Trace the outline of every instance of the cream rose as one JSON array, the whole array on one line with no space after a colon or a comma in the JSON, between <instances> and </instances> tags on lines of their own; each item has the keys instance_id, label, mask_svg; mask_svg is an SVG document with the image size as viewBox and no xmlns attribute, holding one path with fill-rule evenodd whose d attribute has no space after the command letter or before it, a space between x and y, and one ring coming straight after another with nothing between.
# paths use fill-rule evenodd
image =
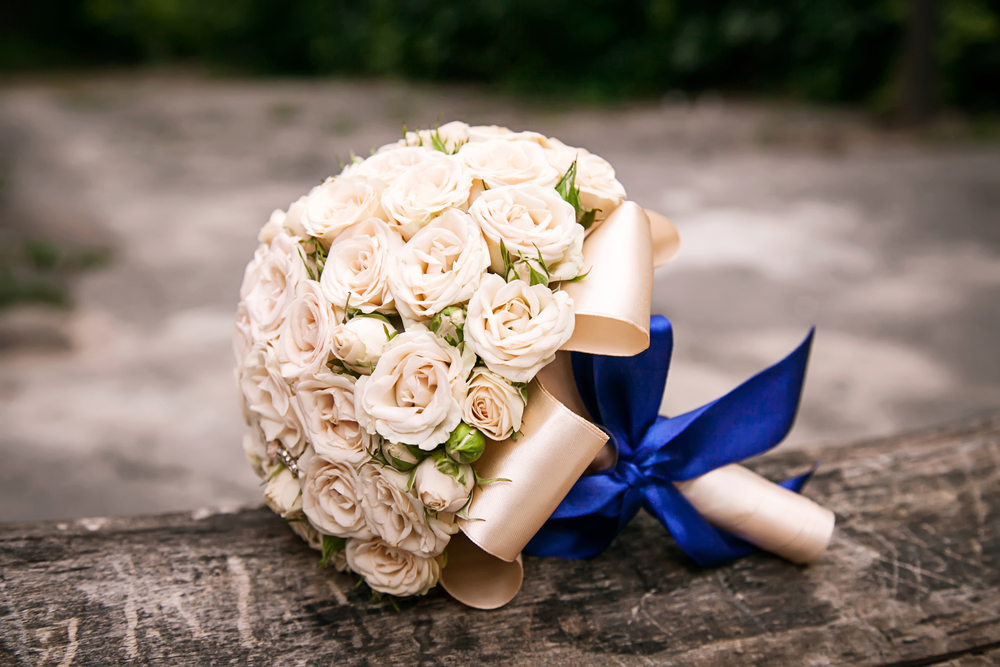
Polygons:
<instances>
[{"instance_id":1,"label":"cream rose","mask_svg":"<svg viewBox=\"0 0 1000 667\"><path fill-rule=\"evenodd\" d=\"M363 466L359 474L364 498L361 504L367 523L375 533L391 546L424 556L437 556L443 551L458 526L453 522L449 523L429 516L425 517L424 509L419 500L406 491L409 476L386 466L381 466L373 463Z\"/></svg>"},{"instance_id":2,"label":"cream rose","mask_svg":"<svg viewBox=\"0 0 1000 667\"><path fill-rule=\"evenodd\" d=\"M403 245L400 235L385 222L376 218L371 218L345 230L330 248L320 280L324 293L330 302L341 308L349 307L358 309L365 313L394 313L393 298L388 286L388 275L395 255Z\"/></svg>"},{"instance_id":3,"label":"cream rose","mask_svg":"<svg viewBox=\"0 0 1000 667\"><path fill-rule=\"evenodd\" d=\"M468 133L470 142L479 142L505 138L515 134L509 128L495 125L487 126L470 126Z\"/></svg>"},{"instance_id":4,"label":"cream rose","mask_svg":"<svg viewBox=\"0 0 1000 667\"><path fill-rule=\"evenodd\" d=\"M377 433L388 440L417 446L425 450L431 450L444 441L461 420L461 404L465 396L466 382L475 360L471 353L466 355L429 331L411 330L397 336L387 345L373 373L359 379L355 389L355 408L359 423L372 434Z\"/></svg>"},{"instance_id":5,"label":"cream rose","mask_svg":"<svg viewBox=\"0 0 1000 667\"><path fill-rule=\"evenodd\" d=\"M456 158L439 153L430 153L428 157L403 172L384 192L381 199L383 209L388 215L391 223L407 241L419 229L428 223L431 218L452 207L466 209L472 186L472 178L465 166Z\"/></svg>"},{"instance_id":6,"label":"cream rose","mask_svg":"<svg viewBox=\"0 0 1000 667\"><path fill-rule=\"evenodd\" d=\"M256 418L266 441L279 441L294 456L298 456L304 447L301 423L293 399L291 389L280 373L278 358L271 346L265 343L256 343L252 349L240 373L240 386L247 408Z\"/></svg>"},{"instance_id":7,"label":"cream rose","mask_svg":"<svg viewBox=\"0 0 1000 667\"><path fill-rule=\"evenodd\" d=\"M401 143L410 146L419 146L427 150L438 150L434 145L435 134L448 154L455 153L469 138L470 127L466 123L459 121L452 121L433 130L408 131Z\"/></svg>"},{"instance_id":8,"label":"cream rose","mask_svg":"<svg viewBox=\"0 0 1000 667\"><path fill-rule=\"evenodd\" d=\"M297 285L308 277L299 245L297 240L285 233L280 233L271 240L270 246L261 245L256 252L253 260L247 265L239 296L245 304L253 337L255 341L269 340L277 337L290 303L295 297Z\"/></svg>"},{"instance_id":9,"label":"cream rose","mask_svg":"<svg viewBox=\"0 0 1000 667\"><path fill-rule=\"evenodd\" d=\"M302 494L299 482L289 469L279 464L269 470L268 480L264 492L265 502L271 510L280 516L286 517L302 509Z\"/></svg>"},{"instance_id":10,"label":"cream rose","mask_svg":"<svg viewBox=\"0 0 1000 667\"><path fill-rule=\"evenodd\" d=\"M387 185L391 185L404 171L425 159L430 155L429 151L422 147L405 146L379 152L354 166L354 173L363 176L380 180Z\"/></svg>"},{"instance_id":11,"label":"cream rose","mask_svg":"<svg viewBox=\"0 0 1000 667\"><path fill-rule=\"evenodd\" d=\"M358 472L351 464L329 461L307 449L298 463L303 478L302 489L302 510L316 529L327 535L367 539L372 535L362 510L362 490Z\"/></svg>"},{"instance_id":12,"label":"cream rose","mask_svg":"<svg viewBox=\"0 0 1000 667\"><path fill-rule=\"evenodd\" d=\"M499 441L507 438L520 429L525 405L525 401L520 390L503 378L489 370L480 367L473 370L463 407L463 420L468 424L478 429L491 439Z\"/></svg>"},{"instance_id":13,"label":"cream rose","mask_svg":"<svg viewBox=\"0 0 1000 667\"><path fill-rule=\"evenodd\" d=\"M462 509L466 504L475 486L475 477L472 467L467 464L458 464L446 455L442 458L432 455L425 459L417 466L414 475L414 489L418 498L427 509L437 512L455 513Z\"/></svg>"},{"instance_id":14,"label":"cream rose","mask_svg":"<svg viewBox=\"0 0 1000 667\"><path fill-rule=\"evenodd\" d=\"M583 252L584 228L577 223L574 208L560 196L554 188L530 184L504 187L486 191L472 204L469 213L481 228L489 246L493 272L503 274L504 268L500 245L502 241L514 260L519 256L535 261L540 253L548 268L550 281L574 279L580 272L583 265Z\"/></svg>"},{"instance_id":15,"label":"cream rose","mask_svg":"<svg viewBox=\"0 0 1000 667\"><path fill-rule=\"evenodd\" d=\"M345 551L346 561L350 569L360 575L373 590L390 595L399 596L424 595L439 582L440 566L435 558L422 557L392 546L381 540L376 539L367 541L351 540L347 545Z\"/></svg>"},{"instance_id":16,"label":"cream rose","mask_svg":"<svg viewBox=\"0 0 1000 667\"><path fill-rule=\"evenodd\" d=\"M333 330L332 347L334 356L343 362L346 367L356 372L366 375L371 374L380 358L389 338L396 330L394 326L377 317L357 316L338 326Z\"/></svg>"},{"instance_id":17,"label":"cream rose","mask_svg":"<svg viewBox=\"0 0 1000 667\"><path fill-rule=\"evenodd\" d=\"M309 235L320 239L328 247L340 233L352 225L373 217L385 219L385 215L379 203L384 184L380 181L359 176L344 176L329 179L312 190L308 196L303 215L302 224Z\"/></svg>"},{"instance_id":18,"label":"cream rose","mask_svg":"<svg viewBox=\"0 0 1000 667\"><path fill-rule=\"evenodd\" d=\"M232 341L232 347L237 366L240 367L244 364L247 357L255 342L253 337L251 324L247 308L245 303L241 301L238 305L236 313L235 323Z\"/></svg>"},{"instance_id":19,"label":"cream rose","mask_svg":"<svg viewBox=\"0 0 1000 667\"><path fill-rule=\"evenodd\" d=\"M295 297L289 305L286 316L275 345L278 355L282 376L289 380L293 380L305 375L315 374L322 368L330 357L333 329L342 314L336 312L324 295L318 282L306 279L300 282L296 289Z\"/></svg>"},{"instance_id":20,"label":"cream rose","mask_svg":"<svg viewBox=\"0 0 1000 667\"><path fill-rule=\"evenodd\" d=\"M587 153L578 157L576 186L580 189L580 201L582 210L599 210L596 220L603 220L626 199L626 193L624 187L616 178L614 169L607 161L596 155Z\"/></svg>"},{"instance_id":21,"label":"cream rose","mask_svg":"<svg viewBox=\"0 0 1000 667\"><path fill-rule=\"evenodd\" d=\"M532 141L496 139L482 142L471 142L463 146L457 155L463 162L474 178L483 181L490 189L524 183L531 183L551 187L556 185L560 176L558 171L549 164L541 147Z\"/></svg>"},{"instance_id":22,"label":"cream rose","mask_svg":"<svg viewBox=\"0 0 1000 667\"><path fill-rule=\"evenodd\" d=\"M617 179L613 168L606 160L582 148L556 147L546 151L546 156L550 163L563 175L575 159L577 163L577 172L574 184L580 191L580 205L583 210L598 210L594 220L601 221L626 199L625 189ZM593 230L597 225L592 225L588 231Z\"/></svg>"},{"instance_id":23,"label":"cream rose","mask_svg":"<svg viewBox=\"0 0 1000 667\"><path fill-rule=\"evenodd\" d=\"M467 214L455 209L449 209L415 234L396 256L389 278L390 287L399 313L410 320L427 320L449 306L467 301L477 288L490 263L490 255L485 241L478 227Z\"/></svg>"},{"instance_id":24,"label":"cream rose","mask_svg":"<svg viewBox=\"0 0 1000 667\"><path fill-rule=\"evenodd\" d=\"M466 343L485 363L490 370L513 382L529 382L540 369L552 361L556 352L572 335L575 323L573 301L564 291L553 292L543 285L530 286L522 280L514 280L507 284L500 276L489 274L469 303L464 332Z\"/></svg>"},{"instance_id":25,"label":"cream rose","mask_svg":"<svg viewBox=\"0 0 1000 667\"><path fill-rule=\"evenodd\" d=\"M258 235L258 242L268 244L279 234L283 232L300 239L306 239L308 235L301 223L301 217L308 197L303 196L289 207L287 212L277 209L272 212L268 222L261 229Z\"/></svg>"},{"instance_id":26,"label":"cream rose","mask_svg":"<svg viewBox=\"0 0 1000 667\"><path fill-rule=\"evenodd\" d=\"M297 382L295 395L299 405L304 435L318 455L329 461L359 465L370 460L371 436L360 427L355 418L354 405L354 379L348 376L334 373L324 369L312 376L308 376Z\"/></svg>"},{"instance_id":27,"label":"cream rose","mask_svg":"<svg viewBox=\"0 0 1000 667\"><path fill-rule=\"evenodd\" d=\"M322 534L309 522L307 517L300 510L287 517L289 527L307 543L310 548L318 551L322 551ZM342 552L339 560L335 556L331 561L338 571L342 572L346 570L346 559L342 558Z\"/></svg>"},{"instance_id":28,"label":"cream rose","mask_svg":"<svg viewBox=\"0 0 1000 667\"><path fill-rule=\"evenodd\" d=\"M259 437L255 429L243 435L242 444L246 460L250 465L255 474L259 477L266 478L267 474L268 459L266 447Z\"/></svg>"}]
</instances>

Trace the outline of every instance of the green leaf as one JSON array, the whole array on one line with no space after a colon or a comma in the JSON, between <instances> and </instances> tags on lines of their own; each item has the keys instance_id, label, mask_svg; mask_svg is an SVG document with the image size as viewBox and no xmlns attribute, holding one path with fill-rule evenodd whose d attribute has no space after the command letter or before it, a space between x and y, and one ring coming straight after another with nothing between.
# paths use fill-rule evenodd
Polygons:
<instances>
[{"instance_id":1,"label":"green leaf","mask_svg":"<svg viewBox=\"0 0 1000 667\"><path fill-rule=\"evenodd\" d=\"M548 286L548 279L546 276L534 269L535 268L528 263L528 267L530 272L530 279L529 284L530 286L539 285Z\"/></svg>"},{"instance_id":2,"label":"green leaf","mask_svg":"<svg viewBox=\"0 0 1000 667\"><path fill-rule=\"evenodd\" d=\"M327 362L327 366L335 373L345 374L357 379L361 378L361 373L349 368L347 368L341 360L335 358Z\"/></svg>"},{"instance_id":3,"label":"green leaf","mask_svg":"<svg viewBox=\"0 0 1000 667\"><path fill-rule=\"evenodd\" d=\"M579 282L581 281L588 276L592 269L590 270L589 270L585 273L579 275L567 281L568 282Z\"/></svg>"},{"instance_id":4,"label":"green leaf","mask_svg":"<svg viewBox=\"0 0 1000 667\"><path fill-rule=\"evenodd\" d=\"M364 317L376 319L381 321L387 324L391 324L390 320L383 314L377 312L365 313L357 309L355 314L351 318L358 317Z\"/></svg>"},{"instance_id":5,"label":"green leaf","mask_svg":"<svg viewBox=\"0 0 1000 667\"><path fill-rule=\"evenodd\" d=\"M439 151L443 153L448 154L448 152L444 142L441 138L439 133L436 129L435 132L431 134L431 140L433 149Z\"/></svg>"},{"instance_id":6,"label":"green leaf","mask_svg":"<svg viewBox=\"0 0 1000 667\"><path fill-rule=\"evenodd\" d=\"M346 544L346 539L338 537L323 534L322 537L322 555L318 567L328 567L331 560L336 552L343 550Z\"/></svg>"},{"instance_id":7,"label":"green leaf","mask_svg":"<svg viewBox=\"0 0 1000 667\"><path fill-rule=\"evenodd\" d=\"M384 324L383 326L387 341L391 341L394 337L398 335L397 331L390 332L387 325Z\"/></svg>"},{"instance_id":8,"label":"green leaf","mask_svg":"<svg viewBox=\"0 0 1000 667\"><path fill-rule=\"evenodd\" d=\"M517 276L516 271L514 268L514 264L510 258L510 254L502 238L500 244L501 257L504 265L504 280L509 283L512 279L511 275L512 273L515 280Z\"/></svg>"},{"instance_id":9,"label":"green leaf","mask_svg":"<svg viewBox=\"0 0 1000 667\"><path fill-rule=\"evenodd\" d=\"M575 159L555 187L557 191L563 199L572 205L577 216L579 218L581 207L579 195L580 191L575 185L575 180L577 172L577 163Z\"/></svg>"},{"instance_id":10,"label":"green leaf","mask_svg":"<svg viewBox=\"0 0 1000 667\"><path fill-rule=\"evenodd\" d=\"M588 229L593 223L596 217L596 213L600 211L600 209L592 209L584 212L578 213L578 223L586 229Z\"/></svg>"},{"instance_id":11,"label":"green leaf","mask_svg":"<svg viewBox=\"0 0 1000 667\"><path fill-rule=\"evenodd\" d=\"M273 480L279 473L287 467L281 462L278 462L275 468L268 477L263 484L266 484Z\"/></svg>"},{"instance_id":12,"label":"green leaf","mask_svg":"<svg viewBox=\"0 0 1000 667\"><path fill-rule=\"evenodd\" d=\"M475 481L477 486L481 486L497 482L509 482L512 480L505 478L483 478L473 469L475 477Z\"/></svg>"}]
</instances>

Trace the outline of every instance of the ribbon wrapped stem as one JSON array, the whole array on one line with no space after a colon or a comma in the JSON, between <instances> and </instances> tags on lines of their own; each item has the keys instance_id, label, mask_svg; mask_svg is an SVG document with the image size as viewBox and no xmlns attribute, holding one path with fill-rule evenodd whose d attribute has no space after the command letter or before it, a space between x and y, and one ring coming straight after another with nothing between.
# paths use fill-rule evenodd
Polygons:
<instances>
[{"instance_id":1,"label":"ribbon wrapped stem","mask_svg":"<svg viewBox=\"0 0 1000 667\"><path fill-rule=\"evenodd\" d=\"M834 529L835 517L832 511L789 489L774 483L739 465L731 464L716 469L692 480L673 483L683 496L711 525L737 536L761 549L778 555L798 564L815 563L826 550Z\"/></svg>"}]
</instances>

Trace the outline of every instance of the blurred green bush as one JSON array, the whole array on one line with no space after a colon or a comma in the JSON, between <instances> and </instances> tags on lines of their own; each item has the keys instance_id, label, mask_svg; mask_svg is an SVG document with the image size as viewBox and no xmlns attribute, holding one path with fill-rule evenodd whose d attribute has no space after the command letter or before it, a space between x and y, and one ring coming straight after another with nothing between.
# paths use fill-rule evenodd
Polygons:
<instances>
[{"instance_id":1,"label":"blurred green bush","mask_svg":"<svg viewBox=\"0 0 1000 667\"><path fill-rule=\"evenodd\" d=\"M892 106L898 88L908 4L903 0L170 0L16 0L0 10L0 70L87 65L195 61L242 72L286 74L394 75L417 79L493 82L515 90L542 91L596 99L712 89L760 93L822 101L866 102L881 107ZM944 103L970 109L996 109L1000 104L1000 0L941 0L937 52L940 97Z\"/></svg>"}]
</instances>

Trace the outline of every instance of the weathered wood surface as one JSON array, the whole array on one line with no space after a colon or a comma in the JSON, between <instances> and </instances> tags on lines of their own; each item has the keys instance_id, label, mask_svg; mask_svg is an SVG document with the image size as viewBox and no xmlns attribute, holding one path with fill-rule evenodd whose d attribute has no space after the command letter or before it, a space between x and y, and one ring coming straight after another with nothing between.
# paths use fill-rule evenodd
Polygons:
<instances>
[{"instance_id":1,"label":"weathered wood surface","mask_svg":"<svg viewBox=\"0 0 1000 667\"><path fill-rule=\"evenodd\" d=\"M943 429L840 448L764 456L754 467L772 479L800 471L817 457L824 463L806 493L834 509L840 522L828 555L814 567L799 567L762 553L716 571L695 569L656 522L641 514L606 554L587 563L525 558L525 587L512 604L491 613L466 609L438 589L423 599L407 600L398 612L369 602L348 576L316 567L317 557L278 519L264 509L41 524L0 526L0 665L14 664L463 665L735 665L953 665L965 667L1000 664L1000 413Z\"/></svg>"}]
</instances>

